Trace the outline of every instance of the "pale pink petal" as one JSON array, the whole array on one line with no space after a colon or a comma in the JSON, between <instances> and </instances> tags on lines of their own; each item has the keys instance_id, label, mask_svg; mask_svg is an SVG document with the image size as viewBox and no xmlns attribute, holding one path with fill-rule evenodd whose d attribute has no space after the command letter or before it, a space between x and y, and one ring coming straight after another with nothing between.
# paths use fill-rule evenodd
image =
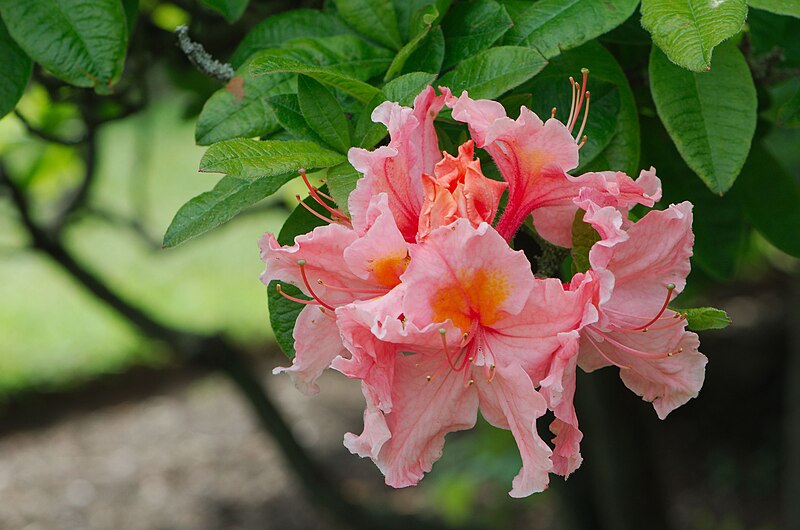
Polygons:
<instances>
[{"instance_id":1,"label":"pale pink petal","mask_svg":"<svg viewBox=\"0 0 800 530\"><path fill-rule=\"evenodd\" d=\"M372 413L364 420L370 422L361 436L347 435L344 444L357 454L371 457L385 476L386 484L397 488L415 485L441 456L446 433L472 428L476 422L478 403L476 390L463 384L463 374L447 370L441 371L429 381L427 376L437 373L442 364L442 359L435 355L425 355L419 354L397 356L392 391L393 408L391 413L385 414L381 418ZM381 443L387 429L391 436Z\"/></svg>"},{"instance_id":2,"label":"pale pink petal","mask_svg":"<svg viewBox=\"0 0 800 530\"><path fill-rule=\"evenodd\" d=\"M593 268L605 268L615 276L613 295L601 310L616 312L621 315L619 325L623 327L635 327L643 324L657 315L669 293L667 285L674 285L671 295L672 299L684 289L686 277L690 271L690 259L694 237L691 229L692 217L692 203L685 202L661 211L651 211L627 230L628 239L614 246L610 258L606 255L607 249L596 252L597 244L590 252L590 258Z\"/></svg>"},{"instance_id":3,"label":"pale pink petal","mask_svg":"<svg viewBox=\"0 0 800 530\"><path fill-rule=\"evenodd\" d=\"M364 236L357 239L344 250L344 258L353 274L361 279L366 280L378 288L378 292L374 292L371 296L377 296L381 287L388 290L400 283L399 277L405 270L408 264L409 258L408 250L409 246L398 229L388 205L388 196L383 192L372 198L367 214L370 226Z\"/></svg>"},{"instance_id":4,"label":"pale pink petal","mask_svg":"<svg viewBox=\"0 0 800 530\"><path fill-rule=\"evenodd\" d=\"M296 387L305 394L310 395L316 394L320 391L316 381L325 369L329 367L335 358L346 353L339 335L335 320L332 315L323 313L318 306L308 305L301 311L296 321L293 333L296 354L290 367L278 367L273 370L273 374L288 373L291 377Z\"/></svg>"},{"instance_id":5,"label":"pale pink petal","mask_svg":"<svg viewBox=\"0 0 800 530\"><path fill-rule=\"evenodd\" d=\"M261 276L262 283L268 284L273 280L280 280L295 285L308 296L312 296L303 281L298 261L303 259L307 278L315 294L326 303L333 305L344 304L363 297L347 291L341 291L336 288L363 289L374 289L375 285L359 278L354 275L343 258L344 250L358 238L354 231L336 223L315 228L312 232L296 237L294 246L280 246L272 234L265 234L259 242L262 260L267 264Z\"/></svg>"},{"instance_id":6,"label":"pale pink petal","mask_svg":"<svg viewBox=\"0 0 800 530\"><path fill-rule=\"evenodd\" d=\"M583 352L593 350L592 357L602 351L601 356L621 367L620 375L625 385L646 401L652 402L660 419L664 419L671 411L697 396L704 380L707 358L698 352L699 342L697 334L683 330L684 322L664 329L633 333L609 332L601 334L589 329L582 341L579 365L588 372L594 367L587 360ZM665 354L673 351L673 355L656 359L643 357L642 353L652 355ZM641 353L635 355L632 350Z\"/></svg>"},{"instance_id":7,"label":"pale pink petal","mask_svg":"<svg viewBox=\"0 0 800 530\"><path fill-rule=\"evenodd\" d=\"M510 430L514 436L522 458L522 468L512 483L512 489L509 493L512 497L521 498L546 489L549 482L549 473L552 469L551 450L538 434L535 421L547 411L547 404L543 397L536 391L530 378L519 365L513 364L505 367L498 367L496 375L491 383L479 377L475 380L479 395L482 414L488 422L497 427Z\"/></svg>"},{"instance_id":8,"label":"pale pink petal","mask_svg":"<svg viewBox=\"0 0 800 530\"><path fill-rule=\"evenodd\" d=\"M366 405L364 413L364 430L359 436L352 433L346 433L344 437L344 444L352 453L365 458L370 458L374 461L378 461L380 451L384 444L391 438L391 434L384 418L384 414L377 405L371 392L366 385L362 383L362 391L366 401Z\"/></svg>"},{"instance_id":9,"label":"pale pink petal","mask_svg":"<svg viewBox=\"0 0 800 530\"><path fill-rule=\"evenodd\" d=\"M548 408L554 412L556 419L550 424L550 430L556 435L553 440L554 448L552 460L555 473L567 477L581 465L580 442L583 436L579 428L577 416L574 407L574 403L576 367L579 345L579 335L578 331L558 335L563 345L554 356L547 377L541 381L540 393L548 403Z\"/></svg>"},{"instance_id":10,"label":"pale pink petal","mask_svg":"<svg viewBox=\"0 0 800 530\"><path fill-rule=\"evenodd\" d=\"M505 110L500 103L490 100L472 100L465 90L460 97L453 96L450 91L440 86L440 91L446 94L446 105L452 109L453 119L469 124L470 134L480 148L486 144L486 136L489 129L496 120L507 118Z\"/></svg>"},{"instance_id":11,"label":"pale pink petal","mask_svg":"<svg viewBox=\"0 0 800 530\"><path fill-rule=\"evenodd\" d=\"M465 219L460 219L451 225L437 229L430 234L425 243L411 248L411 264L402 278L407 287L404 308L407 318L421 327L431 323L451 321L465 333L476 322L488 327L510 314L519 313L525 304L534 281L528 260L521 251L513 251L498 233L484 222L476 229Z\"/></svg>"}]
</instances>

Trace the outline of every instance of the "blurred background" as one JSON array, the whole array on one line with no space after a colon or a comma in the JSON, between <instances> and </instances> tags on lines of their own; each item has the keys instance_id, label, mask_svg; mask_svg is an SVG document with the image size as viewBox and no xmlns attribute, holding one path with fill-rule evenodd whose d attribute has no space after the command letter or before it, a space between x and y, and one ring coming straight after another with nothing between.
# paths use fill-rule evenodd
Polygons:
<instances>
[{"instance_id":1,"label":"blurred background","mask_svg":"<svg viewBox=\"0 0 800 530\"><path fill-rule=\"evenodd\" d=\"M316 2L251 2L247 16L234 24L222 24L218 14L193 1L142 0L124 77L114 95L104 97L63 84L37 67L17 111L0 120L0 167L26 190L23 200L5 187L0 190L0 529L189 529L338 528L368 525L353 507L381 514L387 527L772 529L800 527L800 279L798 261L780 252L744 224L731 241L716 240L718 262L694 268L685 306L712 305L726 310L735 324L724 330L701 333L702 350L710 359L702 394L660 422L648 405L629 392L611 368L578 380L577 408L584 432L584 465L566 482L555 476L548 491L519 501L506 495L521 462L510 434L481 424L473 431L449 435L443 458L417 488L390 490L373 464L350 455L340 442L345 431L360 432L363 401L359 388L333 373L323 377L318 399L297 393L287 378L268 375L273 367L288 364L271 335L256 241L266 231L277 231L293 206L294 184L213 232L174 249L162 250L160 241L176 210L189 199L213 187L219 177L196 172L204 148L194 146L194 123L204 101L222 85L197 73L175 45L174 27L187 22L214 56L228 58L247 29L273 12ZM678 157L655 122L645 80L630 78L642 114L643 166L656 165L669 193L669 162ZM800 137L794 129L767 137L764 143L783 169L800 180ZM698 211L722 222L736 223L722 198ZM776 85L765 99L786 97L799 85L797 77ZM671 200L696 199L676 178ZM603 42L613 50L628 38L620 31Z\"/></svg>"}]
</instances>

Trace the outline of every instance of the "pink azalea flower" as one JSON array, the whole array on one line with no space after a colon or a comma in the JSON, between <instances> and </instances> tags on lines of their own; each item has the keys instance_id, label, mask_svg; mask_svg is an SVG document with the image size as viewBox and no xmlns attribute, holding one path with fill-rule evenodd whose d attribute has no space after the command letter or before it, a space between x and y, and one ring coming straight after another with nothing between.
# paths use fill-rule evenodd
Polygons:
<instances>
[{"instance_id":1,"label":"pink azalea flower","mask_svg":"<svg viewBox=\"0 0 800 530\"><path fill-rule=\"evenodd\" d=\"M533 213L533 223L540 236L552 243L564 247L571 247L571 227L579 200L593 199L600 204L611 204L625 210L637 203L652 206L660 197L660 183L653 172L644 172L636 182L622 172L588 173L578 177L569 176L566 172L578 167L580 145L571 133L583 102L575 103L567 126L553 117L544 122L533 112L523 106L516 121L509 118L500 103L488 100L471 100L466 92L456 99L446 88L439 88L446 95L446 104L453 109L453 119L467 123L477 146L488 151L508 185L509 193L507 207L497 226L497 230L506 240L510 240L529 214ZM588 92L585 101L588 109Z\"/></svg>"},{"instance_id":2,"label":"pink azalea flower","mask_svg":"<svg viewBox=\"0 0 800 530\"><path fill-rule=\"evenodd\" d=\"M659 417L663 419L673 410L697 395L703 383L707 358L698 351L699 343L697 335L686 330L686 322L681 314L668 309L669 302L682 291L690 268L693 240L691 203L685 202L661 211L651 211L636 223L621 219L619 212L609 207L590 207L584 219L610 238L595 244L590 251L591 275L598 277L600 287L594 296L599 315L599 321L583 329L578 363L586 372L611 365L620 367L620 375L625 385L645 400L652 403Z\"/></svg>"},{"instance_id":3,"label":"pink azalea flower","mask_svg":"<svg viewBox=\"0 0 800 530\"><path fill-rule=\"evenodd\" d=\"M342 345L336 325L335 310L338 306L383 295L400 283L399 278L409 263L409 245L403 238L389 209L387 195L382 193L373 197L364 215L366 230L362 238L352 229L337 223L318 227L308 234L297 236L293 246L280 246L272 234L267 234L260 240L261 256L267 267L260 279L267 285L273 280L281 280L295 285L313 300L305 301L283 295L297 302L306 304L296 322L293 334L296 354L291 367L274 369L274 373L287 372L292 376L299 390L312 395L319 391L316 380L335 358L347 352Z\"/></svg>"},{"instance_id":4,"label":"pink azalea flower","mask_svg":"<svg viewBox=\"0 0 800 530\"><path fill-rule=\"evenodd\" d=\"M436 228L447 225L459 218L467 218L475 228L482 222L491 224L497 212L501 196L508 184L485 178L480 167L480 160L474 159L474 145L471 139L458 148L458 158L444 152L444 157L435 167L433 176L426 174L421 175L424 194L424 200L419 220L419 227L417 238L421 240Z\"/></svg>"},{"instance_id":5,"label":"pink azalea flower","mask_svg":"<svg viewBox=\"0 0 800 530\"><path fill-rule=\"evenodd\" d=\"M414 108L403 107L393 102L384 102L373 110L372 120L387 125L390 136L389 144L370 151L353 147L348 153L348 158L353 167L364 175L359 181L356 188L349 197L349 207L354 228L361 234L366 211L372 197L381 192L388 194L389 205L398 226L406 241L415 242L423 200L422 174L434 174L435 166L442 158L433 122L444 103L444 96L436 96L433 88L429 86L415 98Z\"/></svg>"},{"instance_id":6,"label":"pink azalea flower","mask_svg":"<svg viewBox=\"0 0 800 530\"><path fill-rule=\"evenodd\" d=\"M548 402L535 388L541 384L556 404L571 382L564 381L562 364L577 355L578 329L597 318L590 301L591 289L565 290L558 279L536 280L523 253L510 249L504 239L485 222L474 229L468 219L462 219L433 231L424 242L411 248L411 265L402 277L402 285L383 298L350 304L336 310L341 332L353 358L336 360L335 367L350 377L362 379L367 405L363 434L346 436L345 443L354 453L372 458L386 476L387 485L402 487L416 484L440 456L446 433L473 427L478 408L491 424L512 431L522 455L523 469L514 480L511 496L522 497L545 488L552 465L550 448L539 436L534 422L547 411Z\"/></svg>"}]
</instances>

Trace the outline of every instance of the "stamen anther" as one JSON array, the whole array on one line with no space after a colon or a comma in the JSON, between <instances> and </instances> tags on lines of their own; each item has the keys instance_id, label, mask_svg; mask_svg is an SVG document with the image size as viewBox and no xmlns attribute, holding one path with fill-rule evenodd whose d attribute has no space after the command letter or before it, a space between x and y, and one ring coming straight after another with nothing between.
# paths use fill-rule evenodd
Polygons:
<instances>
[{"instance_id":1,"label":"stamen anther","mask_svg":"<svg viewBox=\"0 0 800 530\"><path fill-rule=\"evenodd\" d=\"M322 306L332 311L336 311L334 307L322 301L312 288L305 271L306 260L300 258L297 262L298 266L299 266L302 279L309 293L312 297L315 300Z\"/></svg>"}]
</instances>

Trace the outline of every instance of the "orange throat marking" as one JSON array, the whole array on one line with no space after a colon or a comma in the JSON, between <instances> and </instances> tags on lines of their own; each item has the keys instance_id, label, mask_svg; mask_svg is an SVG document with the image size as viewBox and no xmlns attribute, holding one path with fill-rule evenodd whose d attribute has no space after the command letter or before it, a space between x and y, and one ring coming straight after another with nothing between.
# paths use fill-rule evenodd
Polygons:
<instances>
[{"instance_id":1,"label":"orange throat marking","mask_svg":"<svg viewBox=\"0 0 800 530\"><path fill-rule=\"evenodd\" d=\"M404 254L397 254L385 256L374 260L371 264L371 270L374 274L378 283L385 287L392 288L400 284L400 277L406 270L410 261L410 256L406 253Z\"/></svg>"},{"instance_id":2,"label":"orange throat marking","mask_svg":"<svg viewBox=\"0 0 800 530\"><path fill-rule=\"evenodd\" d=\"M499 320L503 315L500 306L509 296L511 289L505 276L499 271L487 271L483 269L466 271L459 271L454 278L452 283L438 290L431 299L434 322L443 322L449 319L465 333L469 332L474 320L478 320L479 324L483 326L490 326Z\"/></svg>"}]
</instances>

